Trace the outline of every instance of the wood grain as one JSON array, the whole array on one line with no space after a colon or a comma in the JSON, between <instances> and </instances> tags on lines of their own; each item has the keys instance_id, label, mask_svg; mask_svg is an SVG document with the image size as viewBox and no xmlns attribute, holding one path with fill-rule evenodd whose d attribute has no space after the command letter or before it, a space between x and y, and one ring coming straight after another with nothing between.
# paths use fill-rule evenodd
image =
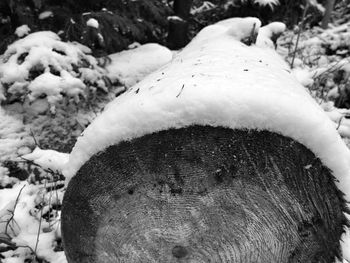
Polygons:
<instances>
[{"instance_id":1,"label":"wood grain","mask_svg":"<svg viewBox=\"0 0 350 263\"><path fill-rule=\"evenodd\" d=\"M223 262L246 263L333 262L335 257L340 255L339 242L346 220L343 213L345 205L342 193L337 189L330 171L305 147L289 138L268 131L234 130L220 127L192 126L187 128L166 130L112 146L91 158L70 182L63 201L62 228L65 251L69 262L143 262Z\"/></svg>"}]
</instances>

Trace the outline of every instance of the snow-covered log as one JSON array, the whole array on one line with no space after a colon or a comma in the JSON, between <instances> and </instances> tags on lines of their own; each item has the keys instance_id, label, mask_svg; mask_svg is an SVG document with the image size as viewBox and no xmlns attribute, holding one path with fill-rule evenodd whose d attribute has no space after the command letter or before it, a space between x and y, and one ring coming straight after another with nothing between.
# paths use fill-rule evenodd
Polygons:
<instances>
[{"instance_id":1,"label":"snow-covered log","mask_svg":"<svg viewBox=\"0 0 350 263\"><path fill-rule=\"evenodd\" d=\"M243 263L276 262L334 262L336 257L341 257L340 240L347 222L345 213L347 209L345 200L350 200L350 153L336 131L333 123L293 76L288 67L273 50L254 43L261 22L254 18L234 18L204 28L191 43L167 65L140 82L107 106L104 112L86 129L74 148L64 174L70 181L64 198L62 216L62 233L68 262L238 262Z\"/></svg>"}]
</instances>

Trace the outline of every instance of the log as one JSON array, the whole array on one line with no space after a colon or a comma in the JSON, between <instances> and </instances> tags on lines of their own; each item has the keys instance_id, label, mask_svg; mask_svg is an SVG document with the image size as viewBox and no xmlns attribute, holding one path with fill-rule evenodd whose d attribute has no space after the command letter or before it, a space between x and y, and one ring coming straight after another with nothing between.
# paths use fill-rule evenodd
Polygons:
<instances>
[{"instance_id":1,"label":"log","mask_svg":"<svg viewBox=\"0 0 350 263\"><path fill-rule=\"evenodd\" d=\"M64 197L62 213L62 237L68 262L214 262L253 263L334 262L335 258L342 258L340 240L348 223L346 218L349 180L349 152L326 115L288 71L286 65L278 58L273 49L259 48L258 43L267 43L259 38L257 45L246 46L246 39L259 31L260 23L256 18L227 20L206 28L169 64L140 82L107 106L104 112L86 129L74 148L64 174L70 180Z\"/></svg>"},{"instance_id":2,"label":"log","mask_svg":"<svg viewBox=\"0 0 350 263\"><path fill-rule=\"evenodd\" d=\"M64 202L64 212L62 218L62 228L68 262L246 262L333 262L335 257L340 255L339 241L345 220L343 212L345 205L342 193L337 189L330 171L304 146L286 137L265 131L234 130L220 127L192 126L181 129L172 129L148 135L110 147L105 151L92 157L79 171L69 184Z\"/></svg>"}]
</instances>

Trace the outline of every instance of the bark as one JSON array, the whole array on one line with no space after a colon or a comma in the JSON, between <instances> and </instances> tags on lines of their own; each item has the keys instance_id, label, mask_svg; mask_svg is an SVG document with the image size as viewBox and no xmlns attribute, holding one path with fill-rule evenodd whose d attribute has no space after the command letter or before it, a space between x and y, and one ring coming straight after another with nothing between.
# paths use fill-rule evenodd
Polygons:
<instances>
[{"instance_id":1,"label":"bark","mask_svg":"<svg viewBox=\"0 0 350 263\"><path fill-rule=\"evenodd\" d=\"M112 146L91 158L70 182L63 201L62 222L62 235L68 262L106 262L218 262L253 263L333 262L335 256L340 254L339 242L346 220L344 216L345 204L342 193L336 187L331 173L306 147L286 137L266 131L242 130L205 126L192 126L187 128L166 130Z\"/></svg>"},{"instance_id":2,"label":"bark","mask_svg":"<svg viewBox=\"0 0 350 263\"><path fill-rule=\"evenodd\" d=\"M189 42L188 33L188 21L190 14L190 9L192 5L193 0L175 0L173 5L174 15L180 18L182 20L172 19L169 20L169 30L167 42L168 42L168 46L172 49L178 49L183 47Z\"/></svg>"},{"instance_id":3,"label":"bark","mask_svg":"<svg viewBox=\"0 0 350 263\"><path fill-rule=\"evenodd\" d=\"M325 9L326 9L324 16L322 20L322 25L321 23L322 28L326 29L327 27L328 29L328 26L331 16L332 13L334 8L335 0L327 0Z\"/></svg>"}]
</instances>

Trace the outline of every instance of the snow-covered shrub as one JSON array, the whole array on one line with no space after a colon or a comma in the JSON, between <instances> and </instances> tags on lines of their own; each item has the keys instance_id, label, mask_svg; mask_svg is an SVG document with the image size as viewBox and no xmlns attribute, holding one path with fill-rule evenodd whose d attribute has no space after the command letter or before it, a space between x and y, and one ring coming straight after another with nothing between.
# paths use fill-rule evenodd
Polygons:
<instances>
[{"instance_id":1,"label":"snow-covered shrub","mask_svg":"<svg viewBox=\"0 0 350 263\"><path fill-rule=\"evenodd\" d=\"M0 83L3 87L3 94L0 94L5 103L19 102L24 102L27 100L31 103L39 99L44 99L47 101L51 111L54 112L57 104L62 101L65 96L70 101L80 102L78 101L83 98L88 98L89 94L99 88L103 90L107 90L106 80L104 76L105 70L98 66L98 62L93 56L89 55L90 49L78 43L63 43L55 33L48 31L43 31L31 34L11 44L3 55L2 64L0 64Z\"/></svg>"},{"instance_id":2,"label":"snow-covered shrub","mask_svg":"<svg viewBox=\"0 0 350 263\"><path fill-rule=\"evenodd\" d=\"M126 89L124 86L135 84L149 73L157 69L171 60L172 54L170 50L157 44L150 44L128 51L106 57L106 61L94 58L89 52L89 48L77 43L65 43L53 32L46 31L33 33L9 46L0 64L0 99L3 107L8 114L16 115L17 119L23 121L22 125L35 136L41 148L58 150L64 152L69 152L73 146L76 139L90 122L96 117L106 104ZM100 65L104 63L104 68Z\"/></svg>"}]
</instances>

